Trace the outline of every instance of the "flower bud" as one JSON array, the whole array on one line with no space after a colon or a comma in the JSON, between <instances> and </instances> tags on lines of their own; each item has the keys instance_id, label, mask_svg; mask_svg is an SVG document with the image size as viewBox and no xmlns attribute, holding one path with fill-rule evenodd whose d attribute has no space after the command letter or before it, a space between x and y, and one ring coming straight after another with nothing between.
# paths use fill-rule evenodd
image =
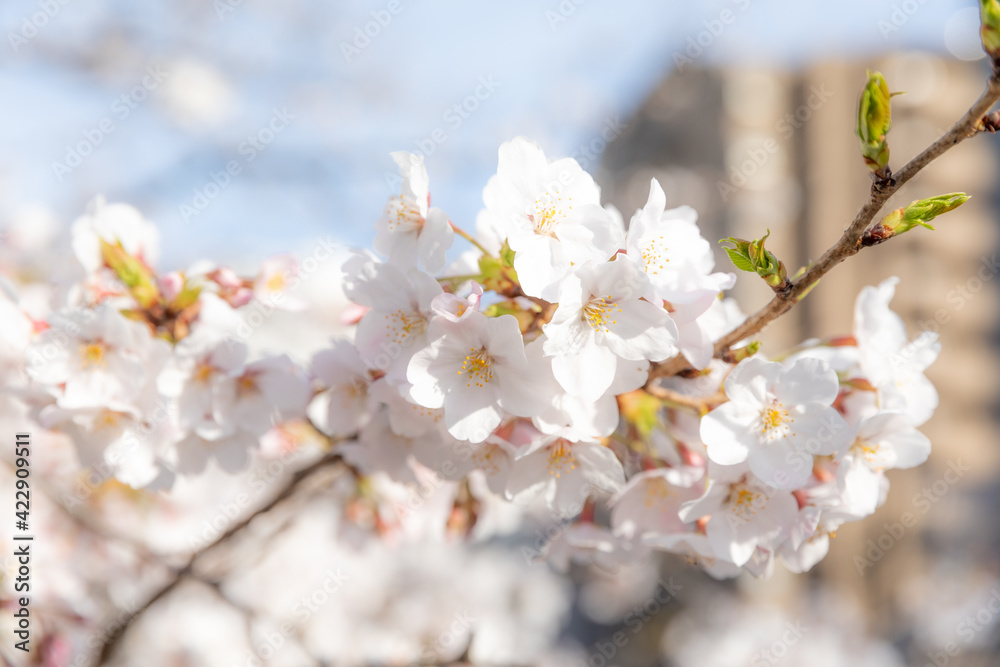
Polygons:
<instances>
[{"instance_id":1,"label":"flower bud","mask_svg":"<svg viewBox=\"0 0 1000 667\"><path fill-rule=\"evenodd\" d=\"M760 349L761 345L760 341L751 341L749 344L743 347L726 351L723 355L723 360L732 364L737 364L746 359L756 354Z\"/></svg>"},{"instance_id":2,"label":"flower bud","mask_svg":"<svg viewBox=\"0 0 1000 667\"><path fill-rule=\"evenodd\" d=\"M173 301L183 290L185 281L183 275L178 272L174 271L161 276L158 281L160 292L164 299L169 302Z\"/></svg>"},{"instance_id":3,"label":"flower bud","mask_svg":"<svg viewBox=\"0 0 1000 667\"><path fill-rule=\"evenodd\" d=\"M233 270L227 267L220 267L208 275L209 278L224 288L234 290L243 287L243 282Z\"/></svg>"},{"instance_id":4,"label":"flower bud","mask_svg":"<svg viewBox=\"0 0 1000 667\"><path fill-rule=\"evenodd\" d=\"M980 32L982 44L985 51L995 63L1000 61L1000 0L980 0L981 27Z\"/></svg>"},{"instance_id":5,"label":"flower bud","mask_svg":"<svg viewBox=\"0 0 1000 667\"><path fill-rule=\"evenodd\" d=\"M252 290L246 287L240 287L230 296L228 300L231 306L235 308L238 308L248 304L253 298L254 294Z\"/></svg>"},{"instance_id":6,"label":"flower bud","mask_svg":"<svg viewBox=\"0 0 1000 667\"><path fill-rule=\"evenodd\" d=\"M769 229L763 238L751 241L731 237L723 239L720 243L731 242L734 247L723 247L738 270L758 273L772 288L777 289L786 283L787 277L786 269L783 263L777 259L773 253L765 249L764 244L770 233Z\"/></svg>"},{"instance_id":7,"label":"flower bud","mask_svg":"<svg viewBox=\"0 0 1000 667\"><path fill-rule=\"evenodd\" d=\"M112 244L100 239L100 246L104 264L113 271L118 279L128 288L131 295L142 308L149 308L160 299L160 294L152 271L140 258L129 255L123 248L120 242Z\"/></svg>"},{"instance_id":8,"label":"flower bud","mask_svg":"<svg viewBox=\"0 0 1000 667\"><path fill-rule=\"evenodd\" d=\"M930 223L935 217L951 211L966 202L970 197L964 193L951 193L921 200L917 200L906 206L895 210L885 217L882 221L866 232L862 240L862 245L871 246L885 241L892 237L909 231L917 226L921 226L933 230L934 228Z\"/></svg>"},{"instance_id":9,"label":"flower bud","mask_svg":"<svg viewBox=\"0 0 1000 667\"><path fill-rule=\"evenodd\" d=\"M858 122L856 133L859 138L862 157L873 175L880 178L888 178L889 149L885 138L891 128L891 95L882 73L867 71L867 82L860 96L858 112Z\"/></svg>"}]
</instances>

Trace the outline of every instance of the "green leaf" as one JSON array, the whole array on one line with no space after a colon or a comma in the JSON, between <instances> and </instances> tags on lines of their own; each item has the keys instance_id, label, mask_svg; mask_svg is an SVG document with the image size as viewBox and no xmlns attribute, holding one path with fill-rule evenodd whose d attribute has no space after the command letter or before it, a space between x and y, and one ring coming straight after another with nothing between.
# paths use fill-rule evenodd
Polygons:
<instances>
[{"instance_id":1,"label":"green leaf","mask_svg":"<svg viewBox=\"0 0 1000 667\"><path fill-rule=\"evenodd\" d=\"M505 240L500 252L500 259L503 266L509 268L513 268L513 261L516 253L511 249L506 240Z\"/></svg>"},{"instance_id":2,"label":"green leaf","mask_svg":"<svg viewBox=\"0 0 1000 667\"><path fill-rule=\"evenodd\" d=\"M970 197L964 193L950 193L912 202L908 205L892 212L878 224L888 232L888 236L895 236L909 231L918 225L933 230L933 226L929 223L937 217L954 210L966 202Z\"/></svg>"},{"instance_id":3,"label":"green leaf","mask_svg":"<svg viewBox=\"0 0 1000 667\"><path fill-rule=\"evenodd\" d=\"M886 138L892 126L891 109L891 98L894 94L890 93L885 78L880 72L867 71L868 79L859 99L857 125L855 132L859 139L861 153L870 171L874 173L886 168L889 160L889 151Z\"/></svg>"},{"instance_id":4,"label":"green leaf","mask_svg":"<svg viewBox=\"0 0 1000 667\"><path fill-rule=\"evenodd\" d=\"M765 242L770 234L769 230L762 238L752 241L748 241L733 237L723 239L720 243L731 243L734 247L723 246L736 268L742 271L754 272L761 276L772 288L776 288L783 284L786 278L786 271L783 263L778 260L776 256L765 248Z\"/></svg>"},{"instance_id":5,"label":"green leaf","mask_svg":"<svg viewBox=\"0 0 1000 667\"><path fill-rule=\"evenodd\" d=\"M745 256L741 254L737 248L729 248L724 248L733 264L738 270L748 272L755 272L755 270L749 259Z\"/></svg>"},{"instance_id":6,"label":"green leaf","mask_svg":"<svg viewBox=\"0 0 1000 667\"><path fill-rule=\"evenodd\" d=\"M181 292L176 297L171 305L174 310L179 311L184 309L195 303L198 299L202 290L201 286L191 286L185 280L185 285Z\"/></svg>"}]
</instances>

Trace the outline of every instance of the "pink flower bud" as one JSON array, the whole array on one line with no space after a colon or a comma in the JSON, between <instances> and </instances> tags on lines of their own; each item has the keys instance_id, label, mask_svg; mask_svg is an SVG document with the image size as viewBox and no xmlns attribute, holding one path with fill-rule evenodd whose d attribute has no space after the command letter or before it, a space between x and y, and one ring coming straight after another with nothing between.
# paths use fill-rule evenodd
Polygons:
<instances>
[{"instance_id":1,"label":"pink flower bud","mask_svg":"<svg viewBox=\"0 0 1000 667\"><path fill-rule=\"evenodd\" d=\"M243 306L249 303L253 298L253 292L251 289L244 287L239 287L229 299L230 304L235 308Z\"/></svg>"},{"instance_id":2,"label":"pink flower bud","mask_svg":"<svg viewBox=\"0 0 1000 667\"><path fill-rule=\"evenodd\" d=\"M356 304L350 303L342 312L339 319L340 323L346 326L350 326L358 324L363 317L370 309L370 308Z\"/></svg>"},{"instance_id":3,"label":"pink flower bud","mask_svg":"<svg viewBox=\"0 0 1000 667\"><path fill-rule=\"evenodd\" d=\"M160 277L159 282L159 287L161 294L165 300L169 302L174 300L181 292L184 286L185 279L179 272L170 272Z\"/></svg>"},{"instance_id":4,"label":"pink flower bud","mask_svg":"<svg viewBox=\"0 0 1000 667\"><path fill-rule=\"evenodd\" d=\"M232 269L226 267L222 267L210 274L210 278L224 288L233 289L237 289L243 286L243 282Z\"/></svg>"}]
</instances>

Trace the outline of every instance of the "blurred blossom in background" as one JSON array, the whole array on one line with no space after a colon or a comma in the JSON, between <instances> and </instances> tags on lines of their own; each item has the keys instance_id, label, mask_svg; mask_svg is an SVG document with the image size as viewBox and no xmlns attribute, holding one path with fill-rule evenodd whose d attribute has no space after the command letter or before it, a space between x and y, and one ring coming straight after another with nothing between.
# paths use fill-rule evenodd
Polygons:
<instances>
[{"instance_id":1,"label":"blurred blossom in background","mask_svg":"<svg viewBox=\"0 0 1000 667\"><path fill-rule=\"evenodd\" d=\"M293 326L287 313L271 315L248 342L254 350L286 351L301 362L341 329L340 265L352 246L372 247L375 221L400 185L391 150L424 154L435 204L470 230L482 205L482 187L496 170L498 145L520 134L536 139L550 155L574 156L627 216L644 203L651 174L663 181L669 205L694 204L708 238L785 231L786 256L816 257L845 227L869 187L852 132L855 100L867 67L877 63L900 90L893 151L908 157L951 125L978 94L985 74L976 3L954 0L844 0L831 4L778 0L715 0L699 3L574 0L467 2L264 0L8 0L0 6L0 263L5 273L59 286L67 274L68 228L96 194L135 205L161 229L160 268L184 269L205 256L241 268L284 253L314 258L302 288L315 326ZM1000 559L995 508L998 500L996 286L960 291L997 244L996 143L987 141L929 170L944 191L967 189L975 201L929 239L908 239L829 277L806 308L775 334L790 343L811 334L850 333L850 306L858 289L894 273L912 281L898 304L912 330L936 324L945 350L935 370L943 409L928 426L935 449L930 466L893 475L894 499L868 521L845 528L825 562L810 574L718 583L673 557L630 565L568 564L568 577L534 558L541 543L561 533L540 508L485 507L470 546L447 540L430 529L447 509L430 494L398 544L375 543L338 525L340 510L324 495L261 520L258 536L224 554L221 575L186 583L131 630L136 665L410 664L467 660L484 664L619 665L996 665ZM273 439L254 468L237 477L211 473L160 496L117 487L79 488L72 447L54 437L33 462L56 491L84 488L86 506L156 553L179 554L210 541L263 496L251 491L244 504L224 501L295 470L295 457ZM79 522L39 502L36 517L48 539L35 565L38 592L68 636L95 647L86 618L127 618L166 571L121 540L96 538ZM55 643L41 665L91 665ZM737 292L747 313L769 296L755 283ZM969 467L954 485L934 486L955 461ZM921 278L909 262L933 252L939 261ZM25 308L50 300L54 292L26 290ZM896 529L907 511L918 517L914 528Z\"/></svg>"}]
</instances>

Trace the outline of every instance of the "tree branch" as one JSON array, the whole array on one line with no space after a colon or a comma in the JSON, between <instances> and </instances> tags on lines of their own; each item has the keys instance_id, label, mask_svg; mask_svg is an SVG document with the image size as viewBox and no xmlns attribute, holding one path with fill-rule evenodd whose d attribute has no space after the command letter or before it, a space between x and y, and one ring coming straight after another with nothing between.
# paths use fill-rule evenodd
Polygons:
<instances>
[{"instance_id":1,"label":"tree branch","mask_svg":"<svg viewBox=\"0 0 1000 667\"><path fill-rule=\"evenodd\" d=\"M868 199L838 241L832 246L796 280L785 289L779 291L769 303L715 343L715 355L719 356L729 350L732 345L763 330L766 326L786 313L800 300L817 281L837 265L860 250L862 236L875 217L893 195L926 166L956 145L979 132L982 119L1000 98L1000 75L995 71L988 77L986 89L963 117L946 133L893 175L895 183L878 187L873 186ZM657 378L675 375L692 368L683 356L678 355L668 360L651 366L646 389L652 388Z\"/></svg>"},{"instance_id":2,"label":"tree branch","mask_svg":"<svg viewBox=\"0 0 1000 667\"><path fill-rule=\"evenodd\" d=\"M673 407L687 408L695 412L700 416L710 411L719 405L728 401L726 394L721 389L712 395L704 396L690 396L662 386L654 385L647 387L647 392L654 397L659 399Z\"/></svg>"},{"instance_id":3,"label":"tree branch","mask_svg":"<svg viewBox=\"0 0 1000 667\"><path fill-rule=\"evenodd\" d=\"M171 579L158 590L130 616L123 630L105 638L98 655L97 665L106 665L131 626L134 621L158 601L176 588L180 582L191 574L196 563L204 555L225 543L248 526L255 518L272 510L292 496L304 482L325 470L342 463L340 454L327 453L312 464L296 472L270 501L239 522L230 527L226 532L213 542L194 553L183 567L175 570Z\"/></svg>"}]
</instances>

